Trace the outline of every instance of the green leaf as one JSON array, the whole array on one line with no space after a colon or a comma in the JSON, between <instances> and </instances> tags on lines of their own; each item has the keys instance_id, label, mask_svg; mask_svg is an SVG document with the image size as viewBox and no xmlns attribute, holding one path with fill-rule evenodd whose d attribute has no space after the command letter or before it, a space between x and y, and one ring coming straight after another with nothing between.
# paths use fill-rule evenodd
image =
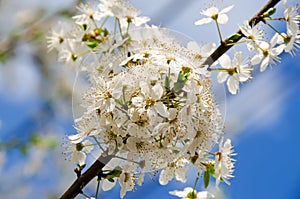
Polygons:
<instances>
[{"instance_id":1,"label":"green leaf","mask_svg":"<svg viewBox=\"0 0 300 199\"><path fill-rule=\"evenodd\" d=\"M276 8L272 7L274 8L270 8L265 12L263 13L262 17L269 17L275 13L276 12Z\"/></svg>"},{"instance_id":2,"label":"green leaf","mask_svg":"<svg viewBox=\"0 0 300 199\"><path fill-rule=\"evenodd\" d=\"M96 40L91 40L87 42L87 46L92 49L96 48L100 43L100 41Z\"/></svg>"},{"instance_id":3,"label":"green leaf","mask_svg":"<svg viewBox=\"0 0 300 199\"><path fill-rule=\"evenodd\" d=\"M229 44L234 43L238 41L242 36L241 34L236 33L232 35L224 41L226 42L224 43Z\"/></svg>"},{"instance_id":4,"label":"green leaf","mask_svg":"<svg viewBox=\"0 0 300 199\"><path fill-rule=\"evenodd\" d=\"M118 177L120 177L120 175L122 172L123 171L119 168L117 168L115 169L110 171L104 172L105 176L105 180L106 179L111 182L114 182L113 178Z\"/></svg>"},{"instance_id":5,"label":"green leaf","mask_svg":"<svg viewBox=\"0 0 300 199\"><path fill-rule=\"evenodd\" d=\"M174 83L174 88L173 88L175 93L177 93L181 91L187 81L191 71L191 68L187 67L182 67L182 70L180 71L178 75L177 82Z\"/></svg>"},{"instance_id":6,"label":"green leaf","mask_svg":"<svg viewBox=\"0 0 300 199\"><path fill-rule=\"evenodd\" d=\"M170 88L170 67L169 70L167 77L166 75L165 84L165 88L169 90Z\"/></svg>"},{"instance_id":7,"label":"green leaf","mask_svg":"<svg viewBox=\"0 0 300 199\"><path fill-rule=\"evenodd\" d=\"M209 171L205 171L204 174L204 179L203 177L204 182L204 186L206 189L209 185L210 179L210 175Z\"/></svg>"},{"instance_id":8,"label":"green leaf","mask_svg":"<svg viewBox=\"0 0 300 199\"><path fill-rule=\"evenodd\" d=\"M112 178L108 178L107 180L113 183L114 181L114 179Z\"/></svg>"}]
</instances>

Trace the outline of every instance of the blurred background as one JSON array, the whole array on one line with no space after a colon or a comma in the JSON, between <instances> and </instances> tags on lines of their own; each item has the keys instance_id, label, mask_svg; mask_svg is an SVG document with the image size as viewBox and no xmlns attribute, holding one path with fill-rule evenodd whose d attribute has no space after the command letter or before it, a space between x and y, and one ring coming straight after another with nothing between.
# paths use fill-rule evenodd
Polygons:
<instances>
[{"instance_id":1,"label":"blurred background","mask_svg":"<svg viewBox=\"0 0 300 199\"><path fill-rule=\"evenodd\" d=\"M45 38L50 30L60 20L65 20L76 13L76 4L83 1L67 0L25 0L21 1L13 0L0 0L0 187L0 199L51 199L57 198L73 181L76 177L73 171L74 165L65 160L63 143L65 143L67 135L74 134L72 112L72 94L75 75L71 68L66 67L56 61L57 57L55 53L47 51ZM232 139L235 150L238 154L235 172L236 177L231 180L232 186L221 186L221 191L216 194L217 198L241 199L300 199L300 161L299 157L300 131L300 57L298 51L295 57L283 54L281 63L269 68L265 73L254 73L254 79L243 84L240 92L236 97L227 93L221 85L214 89L220 97L219 102L224 116L226 136ZM218 42L217 30L213 24L195 27L194 22L202 17L199 11L208 7L212 2L221 8L234 4L234 8L228 15L230 19L228 24L220 26L224 38L235 32L243 21L255 14L266 2L261 0L241 1L228 0L224 1L180 0L156 0L148 1L132 0L133 4L139 9L143 15L151 17L151 24L167 27L185 34L200 44L208 42ZM157 176L147 177L144 185L132 193L128 193L125 197L129 199L176 198L167 193L175 189L182 189L187 186L193 186L195 175L191 173L186 184L173 181L168 186L162 186L158 184ZM100 194L102 199L112 199L119 198L119 187L115 187L112 191ZM95 181L87 187L87 192L93 193L96 187ZM299 0L290 0L288 4L298 4ZM285 30L283 24L278 23L279 30ZM266 30L269 38L273 35ZM199 189L203 186L200 181L198 185ZM282 13L282 9L278 8L278 13Z\"/></svg>"}]
</instances>

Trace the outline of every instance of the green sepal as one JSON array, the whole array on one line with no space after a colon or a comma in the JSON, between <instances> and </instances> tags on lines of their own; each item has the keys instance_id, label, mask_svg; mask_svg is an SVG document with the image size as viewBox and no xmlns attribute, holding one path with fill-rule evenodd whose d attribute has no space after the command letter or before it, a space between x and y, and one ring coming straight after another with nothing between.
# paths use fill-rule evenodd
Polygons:
<instances>
[{"instance_id":1,"label":"green sepal","mask_svg":"<svg viewBox=\"0 0 300 199\"><path fill-rule=\"evenodd\" d=\"M210 179L210 173L207 169L204 173L204 179L203 177L204 182L204 186L206 189L209 185Z\"/></svg>"}]
</instances>

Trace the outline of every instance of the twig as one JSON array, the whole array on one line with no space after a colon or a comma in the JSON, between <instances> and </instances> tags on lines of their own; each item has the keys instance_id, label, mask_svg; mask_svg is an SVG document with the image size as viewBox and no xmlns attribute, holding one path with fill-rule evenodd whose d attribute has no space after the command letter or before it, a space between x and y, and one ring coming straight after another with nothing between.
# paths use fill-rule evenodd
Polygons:
<instances>
[{"instance_id":1,"label":"twig","mask_svg":"<svg viewBox=\"0 0 300 199\"><path fill-rule=\"evenodd\" d=\"M61 199L71 199L75 198L78 194L82 192L82 188L83 188L95 177L101 175L103 167L113 158L110 156L102 157L101 155L83 174L76 179L73 183L60 198Z\"/></svg>"}]
</instances>

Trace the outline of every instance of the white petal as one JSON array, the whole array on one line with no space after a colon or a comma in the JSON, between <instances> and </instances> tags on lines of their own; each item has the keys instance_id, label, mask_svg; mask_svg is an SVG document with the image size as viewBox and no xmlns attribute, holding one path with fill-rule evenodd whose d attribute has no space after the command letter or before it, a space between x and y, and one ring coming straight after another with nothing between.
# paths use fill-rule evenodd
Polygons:
<instances>
[{"instance_id":1,"label":"white petal","mask_svg":"<svg viewBox=\"0 0 300 199\"><path fill-rule=\"evenodd\" d=\"M147 83L143 81L142 80L139 84L139 85L141 89L142 94L143 94L147 96L151 95L150 94L149 87Z\"/></svg>"},{"instance_id":2,"label":"white petal","mask_svg":"<svg viewBox=\"0 0 300 199\"><path fill-rule=\"evenodd\" d=\"M133 24L134 22L135 26L141 26L141 25L146 23L151 20L150 19L149 17L136 17L133 19Z\"/></svg>"},{"instance_id":3,"label":"white petal","mask_svg":"<svg viewBox=\"0 0 300 199\"><path fill-rule=\"evenodd\" d=\"M227 72L219 72L218 76L217 77L218 83L222 83L225 82L229 75Z\"/></svg>"},{"instance_id":4,"label":"white petal","mask_svg":"<svg viewBox=\"0 0 300 199\"><path fill-rule=\"evenodd\" d=\"M254 56L250 61L251 65L256 65L260 63L263 57L263 55L262 54L258 54Z\"/></svg>"},{"instance_id":5,"label":"white petal","mask_svg":"<svg viewBox=\"0 0 300 199\"><path fill-rule=\"evenodd\" d=\"M268 65L269 65L270 57L269 56L265 58L262 62L260 66L260 72L261 72L265 71Z\"/></svg>"},{"instance_id":6,"label":"white petal","mask_svg":"<svg viewBox=\"0 0 300 199\"><path fill-rule=\"evenodd\" d=\"M276 55L277 55L281 54L286 46L284 45L286 44L281 44L283 45L279 45L278 47L271 49L274 50L275 54Z\"/></svg>"},{"instance_id":7,"label":"white petal","mask_svg":"<svg viewBox=\"0 0 300 199\"><path fill-rule=\"evenodd\" d=\"M136 96L138 97L133 97L131 101L132 101L132 104L139 107L143 105L144 103L144 98L140 96Z\"/></svg>"},{"instance_id":8,"label":"white petal","mask_svg":"<svg viewBox=\"0 0 300 199\"><path fill-rule=\"evenodd\" d=\"M189 43L188 41L187 47L190 51L191 50L198 52L200 51L200 48L198 44L196 44L198 43L194 41L190 41Z\"/></svg>"},{"instance_id":9,"label":"white petal","mask_svg":"<svg viewBox=\"0 0 300 199\"><path fill-rule=\"evenodd\" d=\"M167 118L169 117L169 113L166 106L161 102L156 102L158 103L155 103L154 107L155 109L158 113L159 114L163 117Z\"/></svg>"},{"instance_id":10,"label":"white petal","mask_svg":"<svg viewBox=\"0 0 300 199\"><path fill-rule=\"evenodd\" d=\"M84 147L82 151L86 152L84 153L89 153L93 150L94 146L92 142L88 140L85 141L81 143L85 146Z\"/></svg>"},{"instance_id":11,"label":"white petal","mask_svg":"<svg viewBox=\"0 0 300 199\"><path fill-rule=\"evenodd\" d=\"M228 21L229 20L227 15L226 14L222 14L218 16L217 22L220 24L226 24Z\"/></svg>"},{"instance_id":12,"label":"white petal","mask_svg":"<svg viewBox=\"0 0 300 199\"><path fill-rule=\"evenodd\" d=\"M214 43L208 43L204 45L203 45L201 49L202 53L204 54L208 54L208 55L212 53L212 52L216 46L216 44Z\"/></svg>"},{"instance_id":13,"label":"white petal","mask_svg":"<svg viewBox=\"0 0 300 199\"><path fill-rule=\"evenodd\" d=\"M270 42L271 47L272 46L275 46L279 41L279 34L277 33L275 33Z\"/></svg>"},{"instance_id":14,"label":"white petal","mask_svg":"<svg viewBox=\"0 0 300 199\"><path fill-rule=\"evenodd\" d=\"M240 65L243 61L243 56L242 51L239 51L234 53L233 64L235 66Z\"/></svg>"},{"instance_id":15,"label":"white petal","mask_svg":"<svg viewBox=\"0 0 300 199\"><path fill-rule=\"evenodd\" d=\"M72 161L76 163L77 162L81 165L85 164L86 156L85 154L79 151L74 151L72 154Z\"/></svg>"},{"instance_id":16,"label":"white petal","mask_svg":"<svg viewBox=\"0 0 300 199\"><path fill-rule=\"evenodd\" d=\"M174 176L174 172L170 169L167 168L167 169L162 170L160 175L159 178L159 182L161 185L165 185L169 183L168 182L172 180Z\"/></svg>"},{"instance_id":17,"label":"white petal","mask_svg":"<svg viewBox=\"0 0 300 199\"><path fill-rule=\"evenodd\" d=\"M222 9L220 13L226 13L230 11L232 8L233 10L234 5L232 5L227 7L223 9Z\"/></svg>"},{"instance_id":18,"label":"white petal","mask_svg":"<svg viewBox=\"0 0 300 199\"><path fill-rule=\"evenodd\" d=\"M230 68L231 66L231 61L230 57L226 54L224 54L218 59L220 64L220 65L224 67L225 68Z\"/></svg>"},{"instance_id":19,"label":"white petal","mask_svg":"<svg viewBox=\"0 0 300 199\"><path fill-rule=\"evenodd\" d=\"M160 99L163 94L163 88L160 84L156 84L156 85L152 87L153 95L152 97L155 99Z\"/></svg>"},{"instance_id":20,"label":"white petal","mask_svg":"<svg viewBox=\"0 0 300 199\"><path fill-rule=\"evenodd\" d=\"M187 170L186 168L178 168L177 170L176 168L175 174L176 180L180 181L180 182L184 183L186 182Z\"/></svg>"},{"instance_id":21,"label":"white petal","mask_svg":"<svg viewBox=\"0 0 300 199\"><path fill-rule=\"evenodd\" d=\"M236 76L232 76L228 79L227 83L228 89L230 93L234 95L236 94L238 89L239 89L239 82L236 78Z\"/></svg>"},{"instance_id":22,"label":"white petal","mask_svg":"<svg viewBox=\"0 0 300 199\"><path fill-rule=\"evenodd\" d=\"M197 25L201 25L209 23L214 19L210 18L204 18L202 19L201 19L195 22L194 24Z\"/></svg>"},{"instance_id":23,"label":"white petal","mask_svg":"<svg viewBox=\"0 0 300 199\"><path fill-rule=\"evenodd\" d=\"M78 133L80 134L70 135L69 134L68 139L72 142L70 143L76 144L82 141L85 137L85 134L84 136L85 133Z\"/></svg>"},{"instance_id":24,"label":"white petal","mask_svg":"<svg viewBox=\"0 0 300 199\"><path fill-rule=\"evenodd\" d=\"M108 191L112 189L116 184L116 179L114 179L114 182L111 182L107 180L104 180L102 186L102 190L104 191Z\"/></svg>"},{"instance_id":25,"label":"white petal","mask_svg":"<svg viewBox=\"0 0 300 199\"><path fill-rule=\"evenodd\" d=\"M198 192L197 195L197 199L209 199L214 198L216 197L212 194L206 191L200 191L202 192Z\"/></svg>"},{"instance_id":26,"label":"white petal","mask_svg":"<svg viewBox=\"0 0 300 199\"><path fill-rule=\"evenodd\" d=\"M216 7L211 7L201 12L201 14L211 17L211 16L219 13L219 9Z\"/></svg>"}]
</instances>

